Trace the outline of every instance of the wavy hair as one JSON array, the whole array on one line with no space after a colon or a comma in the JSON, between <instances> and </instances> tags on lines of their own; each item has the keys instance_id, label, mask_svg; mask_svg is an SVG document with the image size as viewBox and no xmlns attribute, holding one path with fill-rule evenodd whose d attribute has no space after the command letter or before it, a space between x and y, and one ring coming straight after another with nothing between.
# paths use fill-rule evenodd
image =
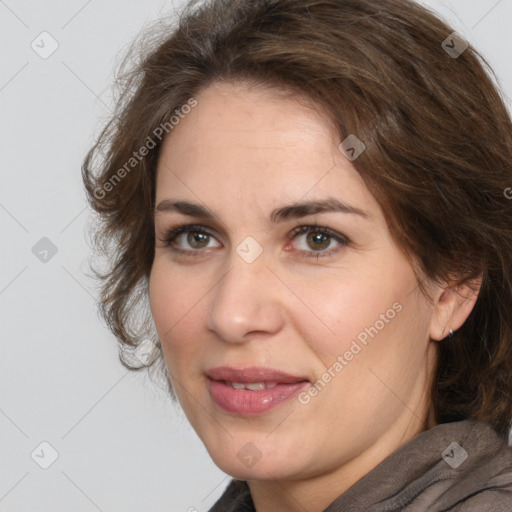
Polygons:
<instances>
[{"instance_id":1,"label":"wavy hair","mask_svg":"<svg viewBox=\"0 0 512 512\"><path fill-rule=\"evenodd\" d=\"M431 392L438 423L471 418L488 422L504 436L509 428L512 409L512 204L505 192L512 184L512 123L494 74L484 58L432 12L410 0L211 0L190 2L174 23L145 32L142 51L134 61L137 46L132 47L118 72L116 111L85 158L82 174L89 203L97 215L93 241L97 252L106 257L107 268L95 272L101 283L100 312L119 343L122 363L133 370L145 367L133 359L133 351L148 337L157 347L148 367L167 373L147 302L148 281L154 255L154 210L156 165L164 136L172 136L173 119L178 119L199 92L215 81L242 81L282 89L309 99L329 114L342 140L352 133L364 142L367 150L353 163L383 211L393 239L426 278L470 285L479 276L483 276L478 299L464 325L451 337L439 342L438 361ZM171 396L176 399L167 375L166 379Z\"/></svg>"}]
</instances>

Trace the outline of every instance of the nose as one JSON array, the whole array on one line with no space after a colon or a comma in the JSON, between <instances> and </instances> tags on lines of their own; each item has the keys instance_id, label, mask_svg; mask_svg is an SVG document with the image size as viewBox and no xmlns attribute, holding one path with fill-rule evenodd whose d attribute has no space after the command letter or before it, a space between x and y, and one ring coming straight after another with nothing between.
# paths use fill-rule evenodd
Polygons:
<instances>
[{"instance_id":1,"label":"nose","mask_svg":"<svg viewBox=\"0 0 512 512\"><path fill-rule=\"evenodd\" d=\"M255 336L262 335L272 335L277 333L284 327L284 319L282 305L279 294L278 281L262 260L248 264L235 254L231 268L221 280L214 290L207 321L207 327L225 341L234 343L247 341Z\"/></svg>"}]
</instances>

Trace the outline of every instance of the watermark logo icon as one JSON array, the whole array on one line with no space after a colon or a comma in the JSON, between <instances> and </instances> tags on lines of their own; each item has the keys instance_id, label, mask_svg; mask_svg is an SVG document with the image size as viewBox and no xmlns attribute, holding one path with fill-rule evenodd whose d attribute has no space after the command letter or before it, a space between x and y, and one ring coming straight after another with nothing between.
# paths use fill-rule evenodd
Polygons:
<instances>
[{"instance_id":1,"label":"watermark logo icon","mask_svg":"<svg viewBox=\"0 0 512 512\"><path fill-rule=\"evenodd\" d=\"M144 339L136 348L133 353L136 359L144 365L148 365L150 363L154 360L154 356L157 352L157 348L154 342L149 339Z\"/></svg>"},{"instance_id":2,"label":"watermark logo icon","mask_svg":"<svg viewBox=\"0 0 512 512\"><path fill-rule=\"evenodd\" d=\"M43 59L47 59L58 49L59 45L56 39L47 32L43 31L33 40L31 44L31 48Z\"/></svg>"},{"instance_id":3,"label":"watermark logo icon","mask_svg":"<svg viewBox=\"0 0 512 512\"><path fill-rule=\"evenodd\" d=\"M442 452L442 457L451 467L455 469L459 467L468 457L468 453L457 442L453 442Z\"/></svg>"},{"instance_id":4,"label":"watermark logo icon","mask_svg":"<svg viewBox=\"0 0 512 512\"><path fill-rule=\"evenodd\" d=\"M262 458L262 454L260 450L252 443L248 442L237 452L237 456L239 459L246 467L251 468Z\"/></svg>"},{"instance_id":5,"label":"watermark logo icon","mask_svg":"<svg viewBox=\"0 0 512 512\"><path fill-rule=\"evenodd\" d=\"M353 161L357 159L366 149L365 145L355 134L350 134L344 141L340 143L338 147L340 151L348 160Z\"/></svg>"},{"instance_id":6,"label":"watermark logo icon","mask_svg":"<svg viewBox=\"0 0 512 512\"><path fill-rule=\"evenodd\" d=\"M58 251L57 247L48 237L42 237L32 248L32 253L43 263L48 263L55 255Z\"/></svg>"},{"instance_id":7,"label":"watermark logo icon","mask_svg":"<svg viewBox=\"0 0 512 512\"><path fill-rule=\"evenodd\" d=\"M469 46L468 41L464 39L461 35L456 32L452 32L443 42L442 47L444 50L451 58L455 59L459 57Z\"/></svg>"},{"instance_id":8,"label":"watermark logo icon","mask_svg":"<svg viewBox=\"0 0 512 512\"><path fill-rule=\"evenodd\" d=\"M31 453L31 458L43 469L48 469L57 459L59 455L57 451L50 443L44 441L39 444Z\"/></svg>"},{"instance_id":9,"label":"watermark logo icon","mask_svg":"<svg viewBox=\"0 0 512 512\"><path fill-rule=\"evenodd\" d=\"M259 243L252 237L248 236L237 246L236 251L237 253L246 263L251 264L260 256L263 251L263 249Z\"/></svg>"}]
</instances>

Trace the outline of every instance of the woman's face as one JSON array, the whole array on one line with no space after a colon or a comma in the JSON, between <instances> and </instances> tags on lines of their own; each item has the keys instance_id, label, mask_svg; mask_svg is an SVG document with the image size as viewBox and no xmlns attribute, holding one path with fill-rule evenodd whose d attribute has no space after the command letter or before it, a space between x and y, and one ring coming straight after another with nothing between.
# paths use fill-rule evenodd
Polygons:
<instances>
[{"instance_id":1,"label":"woman's face","mask_svg":"<svg viewBox=\"0 0 512 512\"><path fill-rule=\"evenodd\" d=\"M420 292L412 267L392 240L381 210L350 161L340 150L335 131L320 113L291 98L280 97L268 91L231 84L213 84L196 97L198 104L173 130L162 148L157 174L155 230L157 248L150 278L151 308L175 391L185 414L217 465L228 474L244 480L306 479L347 467L356 480L408 439L425 428L430 405L428 397L436 349L429 337L435 310ZM252 384L253 389L236 389L225 380ZM291 379L263 371L288 373ZM228 374L213 371L228 366ZM169 237L174 228L182 230Z\"/></svg>"}]
</instances>

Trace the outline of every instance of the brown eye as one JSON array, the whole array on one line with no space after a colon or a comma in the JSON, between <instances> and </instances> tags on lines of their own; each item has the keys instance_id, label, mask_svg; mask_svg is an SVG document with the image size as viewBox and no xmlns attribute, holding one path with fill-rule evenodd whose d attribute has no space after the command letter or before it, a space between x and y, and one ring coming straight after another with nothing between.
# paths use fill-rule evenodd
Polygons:
<instances>
[{"instance_id":1,"label":"brown eye","mask_svg":"<svg viewBox=\"0 0 512 512\"><path fill-rule=\"evenodd\" d=\"M323 256L330 256L344 247L350 244L350 240L342 234L322 226L300 226L292 232L292 236L294 248L304 256L312 256L316 257Z\"/></svg>"},{"instance_id":2,"label":"brown eye","mask_svg":"<svg viewBox=\"0 0 512 512\"><path fill-rule=\"evenodd\" d=\"M169 231L164 238L166 246L181 254L187 253L191 255L194 254L204 254L206 250L222 247L214 235L210 233L207 229L200 225L186 225L179 226Z\"/></svg>"},{"instance_id":3,"label":"brown eye","mask_svg":"<svg viewBox=\"0 0 512 512\"><path fill-rule=\"evenodd\" d=\"M311 232L307 234L306 241L309 247L313 250L323 250L328 248L331 242L331 236L324 233L319 233Z\"/></svg>"},{"instance_id":4,"label":"brown eye","mask_svg":"<svg viewBox=\"0 0 512 512\"><path fill-rule=\"evenodd\" d=\"M187 234L187 242L191 248L197 249L201 249L207 247L210 240L210 235L208 233L192 231Z\"/></svg>"}]
</instances>

